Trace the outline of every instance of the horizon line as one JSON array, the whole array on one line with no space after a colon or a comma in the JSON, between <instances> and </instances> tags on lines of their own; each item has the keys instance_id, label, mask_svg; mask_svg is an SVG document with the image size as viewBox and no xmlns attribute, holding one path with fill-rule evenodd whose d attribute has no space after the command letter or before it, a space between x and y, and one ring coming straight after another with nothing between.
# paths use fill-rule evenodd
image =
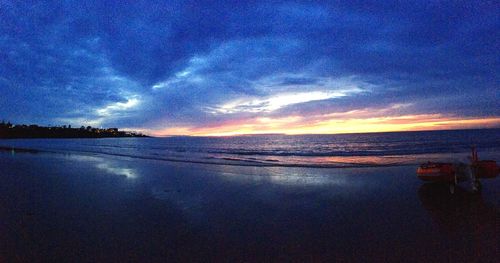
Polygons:
<instances>
[{"instance_id":1,"label":"horizon line","mask_svg":"<svg viewBox=\"0 0 500 263\"><path fill-rule=\"evenodd\" d=\"M159 138L182 137L231 137L254 136L270 136L274 135L279 136L293 136L316 135L342 135L365 134L369 134L392 133L400 133L423 132L439 132L454 131L477 130L489 130L500 129L500 127L476 127L474 128L466 128L452 129L416 130L398 130L390 131L356 132L331 133L304 133L298 134L276 133L251 133L243 134L221 135L187 135L189 134L183 135L180 134L176 135L152 135L146 134L151 138Z\"/></svg>"}]
</instances>

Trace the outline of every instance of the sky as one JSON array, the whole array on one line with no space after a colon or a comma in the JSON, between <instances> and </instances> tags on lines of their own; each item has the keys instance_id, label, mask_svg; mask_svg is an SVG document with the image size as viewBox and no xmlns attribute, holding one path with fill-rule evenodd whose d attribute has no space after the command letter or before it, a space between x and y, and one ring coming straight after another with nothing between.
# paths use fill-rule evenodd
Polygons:
<instances>
[{"instance_id":1,"label":"sky","mask_svg":"<svg viewBox=\"0 0 500 263\"><path fill-rule=\"evenodd\" d=\"M106 127L115 127L140 131L153 135L230 135L254 133L339 133L500 127L500 55L500 4L496 1L233 1L0 1L0 118L16 123Z\"/></svg>"}]
</instances>

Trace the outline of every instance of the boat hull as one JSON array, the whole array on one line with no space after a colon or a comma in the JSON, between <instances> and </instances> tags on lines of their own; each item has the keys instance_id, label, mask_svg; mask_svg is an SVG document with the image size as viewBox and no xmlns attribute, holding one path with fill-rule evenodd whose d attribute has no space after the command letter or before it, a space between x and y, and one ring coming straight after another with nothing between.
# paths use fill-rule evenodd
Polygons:
<instances>
[{"instance_id":1,"label":"boat hull","mask_svg":"<svg viewBox=\"0 0 500 263\"><path fill-rule=\"evenodd\" d=\"M417 170L417 177L421 180L428 182L432 182L447 183L455 182L455 171L453 165L448 163L428 163L420 166Z\"/></svg>"},{"instance_id":2,"label":"boat hull","mask_svg":"<svg viewBox=\"0 0 500 263\"><path fill-rule=\"evenodd\" d=\"M479 161L476 163L477 175L478 178L494 178L498 176L499 172L499 168L496 162L492 160L481 160L483 161Z\"/></svg>"}]
</instances>

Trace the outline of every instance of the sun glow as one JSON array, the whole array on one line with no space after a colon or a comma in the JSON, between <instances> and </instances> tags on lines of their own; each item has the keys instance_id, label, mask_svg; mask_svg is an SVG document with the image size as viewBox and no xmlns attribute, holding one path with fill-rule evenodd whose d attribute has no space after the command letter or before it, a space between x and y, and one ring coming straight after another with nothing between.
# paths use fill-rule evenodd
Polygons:
<instances>
[{"instance_id":1,"label":"sun glow","mask_svg":"<svg viewBox=\"0 0 500 263\"><path fill-rule=\"evenodd\" d=\"M347 118L311 119L300 116L294 116L282 118L256 118L244 120L240 120L210 127L175 127L162 130L153 131L150 133L157 136L176 135L205 136L231 136L247 134L266 134L270 133L295 134L325 134L381 132L402 131L437 130L454 129L487 128L500 127L500 117L476 118L464 118L448 116L444 116L439 114L421 114L419 115L408 115L389 117L353 118Z\"/></svg>"}]
</instances>

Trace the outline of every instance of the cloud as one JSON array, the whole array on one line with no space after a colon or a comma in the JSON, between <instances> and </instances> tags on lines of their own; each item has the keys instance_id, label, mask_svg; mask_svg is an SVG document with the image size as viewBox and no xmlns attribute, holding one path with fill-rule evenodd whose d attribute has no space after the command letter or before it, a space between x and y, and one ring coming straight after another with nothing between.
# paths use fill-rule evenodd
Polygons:
<instances>
[{"instance_id":1,"label":"cloud","mask_svg":"<svg viewBox=\"0 0 500 263\"><path fill-rule=\"evenodd\" d=\"M493 118L500 115L499 92L498 28L499 23L496 4L488 1L473 3L460 2L382 1L297 1L290 2L248 1L143 1L123 2L105 1L25 2L3 1L0 5L0 103L3 118L16 122L31 122L43 124L86 124L157 130L176 129L185 131L231 123L242 125L260 118L277 121L291 117L316 116L385 108L389 105L410 105L386 112L390 117L437 114L447 118L470 119Z\"/></svg>"},{"instance_id":2,"label":"cloud","mask_svg":"<svg viewBox=\"0 0 500 263\"><path fill-rule=\"evenodd\" d=\"M112 116L120 112L128 110L135 107L139 104L140 100L135 97L133 97L124 102L119 102L113 103L97 110L97 114L100 116L107 117Z\"/></svg>"},{"instance_id":3,"label":"cloud","mask_svg":"<svg viewBox=\"0 0 500 263\"><path fill-rule=\"evenodd\" d=\"M270 112L290 105L336 98L347 96L347 94L361 92L357 89L353 89L351 90L327 91L315 91L292 93L279 94L266 98L259 99L259 98L252 99L246 98L235 100L213 108L209 108L209 111L214 114L225 114L243 112L250 112L254 113L265 112Z\"/></svg>"}]
</instances>

